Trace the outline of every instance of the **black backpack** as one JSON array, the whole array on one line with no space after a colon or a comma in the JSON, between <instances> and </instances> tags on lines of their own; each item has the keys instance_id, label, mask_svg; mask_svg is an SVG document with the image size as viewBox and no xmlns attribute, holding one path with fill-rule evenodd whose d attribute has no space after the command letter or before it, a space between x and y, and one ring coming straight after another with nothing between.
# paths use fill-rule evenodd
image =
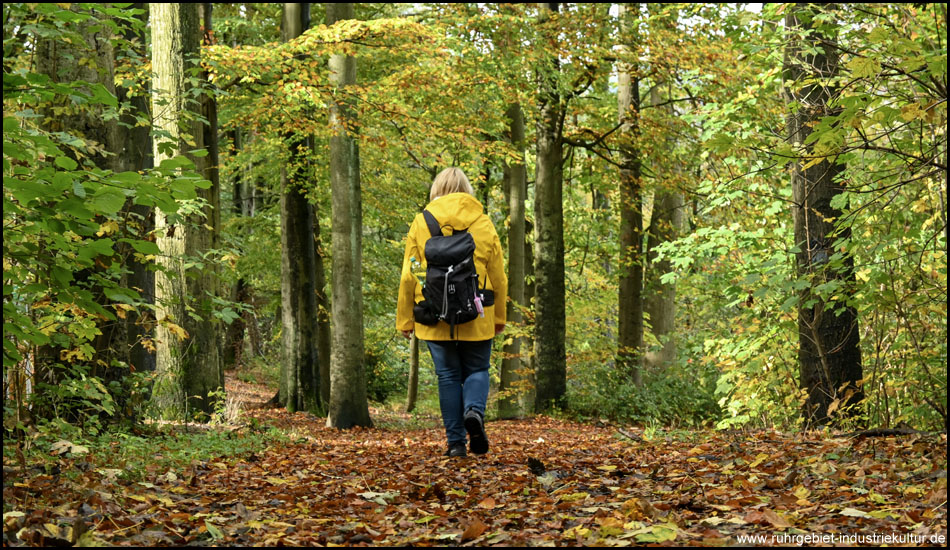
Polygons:
<instances>
[{"instance_id":1,"label":"black backpack","mask_svg":"<svg viewBox=\"0 0 950 550\"><path fill-rule=\"evenodd\" d=\"M475 243L471 234L465 229L458 230L454 228L451 236L443 236L439 222L427 209L423 213L431 237L426 243L424 253L427 264L426 278L422 293L424 300L414 306L414 319L421 324L434 325L443 320L450 325L450 337L455 339L454 326L474 320L483 313L484 306L492 305L494 299L489 290L478 288L478 276L474 261Z\"/></svg>"}]
</instances>

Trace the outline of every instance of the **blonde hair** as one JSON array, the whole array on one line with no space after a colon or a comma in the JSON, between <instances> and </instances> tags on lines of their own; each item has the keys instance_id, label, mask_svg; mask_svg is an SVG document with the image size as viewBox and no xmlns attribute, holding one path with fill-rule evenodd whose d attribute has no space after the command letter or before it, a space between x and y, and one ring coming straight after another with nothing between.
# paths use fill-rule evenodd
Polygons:
<instances>
[{"instance_id":1,"label":"blonde hair","mask_svg":"<svg viewBox=\"0 0 950 550\"><path fill-rule=\"evenodd\" d=\"M451 193L464 192L474 196L475 194L474 190L468 179L460 168L455 167L451 167L445 169L436 176L431 186L430 193L430 201Z\"/></svg>"}]
</instances>

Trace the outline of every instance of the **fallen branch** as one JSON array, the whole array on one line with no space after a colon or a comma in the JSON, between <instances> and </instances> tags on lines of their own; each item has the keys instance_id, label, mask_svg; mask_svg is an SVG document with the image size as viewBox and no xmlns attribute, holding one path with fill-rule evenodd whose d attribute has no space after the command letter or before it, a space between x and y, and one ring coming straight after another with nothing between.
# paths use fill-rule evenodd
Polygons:
<instances>
[{"instance_id":1,"label":"fallen branch","mask_svg":"<svg viewBox=\"0 0 950 550\"><path fill-rule=\"evenodd\" d=\"M618 428L617 431L619 434L633 441L638 442L643 442L643 438L637 435L629 433L622 429L623 428Z\"/></svg>"},{"instance_id":2,"label":"fallen branch","mask_svg":"<svg viewBox=\"0 0 950 550\"><path fill-rule=\"evenodd\" d=\"M901 427L897 428L880 428L864 430L844 434L844 437L854 438L863 437L884 437L891 436L914 435L923 435L930 436L946 434L946 431L926 432L907 427Z\"/></svg>"}]
</instances>

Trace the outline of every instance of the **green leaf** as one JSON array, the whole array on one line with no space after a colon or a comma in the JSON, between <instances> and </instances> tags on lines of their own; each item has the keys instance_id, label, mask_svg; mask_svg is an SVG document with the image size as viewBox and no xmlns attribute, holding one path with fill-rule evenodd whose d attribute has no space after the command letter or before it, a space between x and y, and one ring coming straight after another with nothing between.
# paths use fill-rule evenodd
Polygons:
<instances>
[{"instance_id":1,"label":"green leaf","mask_svg":"<svg viewBox=\"0 0 950 550\"><path fill-rule=\"evenodd\" d=\"M635 539L639 542L665 542L675 540L677 535L676 526L672 524L658 525L645 527L636 531Z\"/></svg>"},{"instance_id":2,"label":"green leaf","mask_svg":"<svg viewBox=\"0 0 950 550\"><path fill-rule=\"evenodd\" d=\"M875 76L880 73L882 68L880 63L876 60L866 57L856 57L847 64L847 67L851 70L854 77L859 78L870 78Z\"/></svg>"},{"instance_id":3,"label":"green leaf","mask_svg":"<svg viewBox=\"0 0 950 550\"><path fill-rule=\"evenodd\" d=\"M78 163L74 160L68 157L64 156L60 156L55 158L54 163L61 168L68 170L74 170L78 167Z\"/></svg>"},{"instance_id":4,"label":"green leaf","mask_svg":"<svg viewBox=\"0 0 950 550\"><path fill-rule=\"evenodd\" d=\"M207 520L205 520L205 525L208 532L215 541L222 539L224 536L222 532L217 527L212 524Z\"/></svg>"},{"instance_id":5,"label":"green leaf","mask_svg":"<svg viewBox=\"0 0 950 550\"><path fill-rule=\"evenodd\" d=\"M122 190L108 187L102 187L96 192L95 196L90 199L88 203L90 207L94 209L97 213L114 214L120 211L125 203L126 197Z\"/></svg>"},{"instance_id":6,"label":"green leaf","mask_svg":"<svg viewBox=\"0 0 950 550\"><path fill-rule=\"evenodd\" d=\"M46 197L49 191L46 186L38 185L35 180L23 180L16 178L4 177L3 181L4 191L11 193L16 200L23 204L27 204L31 201L41 197Z\"/></svg>"},{"instance_id":7,"label":"green leaf","mask_svg":"<svg viewBox=\"0 0 950 550\"><path fill-rule=\"evenodd\" d=\"M73 279L73 273L70 271L59 266L53 266L51 272L52 276L55 281L59 282L61 286L66 287Z\"/></svg>"},{"instance_id":8,"label":"green leaf","mask_svg":"<svg viewBox=\"0 0 950 550\"><path fill-rule=\"evenodd\" d=\"M19 122L17 118L12 116L5 116L3 119L3 132L6 134L14 131L19 128ZM8 87L7 76L8 75L4 74L4 79L5 89ZM4 150L6 147L4 145Z\"/></svg>"},{"instance_id":9,"label":"green leaf","mask_svg":"<svg viewBox=\"0 0 950 550\"><path fill-rule=\"evenodd\" d=\"M194 169L194 163L185 156L176 156L176 157L164 159L157 168L162 174L170 174L181 168L190 169Z\"/></svg>"},{"instance_id":10,"label":"green leaf","mask_svg":"<svg viewBox=\"0 0 950 550\"><path fill-rule=\"evenodd\" d=\"M128 243L139 253L150 255L157 255L162 252L156 243L149 241L137 239L123 239L123 241Z\"/></svg>"},{"instance_id":11,"label":"green leaf","mask_svg":"<svg viewBox=\"0 0 950 550\"><path fill-rule=\"evenodd\" d=\"M136 300L141 297L137 293L131 290L122 288L115 287L113 288L105 288L104 291L105 296L110 300L114 302L119 302L129 304L134 304Z\"/></svg>"},{"instance_id":12,"label":"green leaf","mask_svg":"<svg viewBox=\"0 0 950 550\"><path fill-rule=\"evenodd\" d=\"M90 240L86 247L92 250L98 255L111 256L114 254L113 247L115 243L111 238L105 238L101 239Z\"/></svg>"},{"instance_id":13,"label":"green leaf","mask_svg":"<svg viewBox=\"0 0 950 550\"><path fill-rule=\"evenodd\" d=\"M86 208L84 202L75 198L71 198L61 201L57 206L57 210L78 219L87 220L93 217L93 213Z\"/></svg>"},{"instance_id":14,"label":"green leaf","mask_svg":"<svg viewBox=\"0 0 950 550\"><path fill-rule=\"evenodd\" d=\"M135 172L127 171L123 172L114 174L110 177L110 180L116 183L130 186L136 184L140 182L143 176Z\"/></svg>"},{"instance_id":15,"label":"green leaf","mask_svg":"<svg viewBox=\"0 0 950 550\"><path fill-rule=\"evenodd\" d=\"M101 84L96 84L91 87L92 100L107 105L114 108L118 106L118 102L115 96L111 93Z\"/></svg>"}]
</instances>

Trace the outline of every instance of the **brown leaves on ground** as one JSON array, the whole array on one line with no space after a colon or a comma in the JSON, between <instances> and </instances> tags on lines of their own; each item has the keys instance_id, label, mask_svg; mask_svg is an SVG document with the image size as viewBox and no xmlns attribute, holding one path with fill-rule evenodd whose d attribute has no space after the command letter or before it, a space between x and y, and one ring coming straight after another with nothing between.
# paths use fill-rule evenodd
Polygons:
<instances>
[{"instance_id":1,"label":"brown leaves on ground","mask_svg":"<svg viewBox=\"0 0 950 550\"><path fill-rule=\"evenodd\" d=\"M108 468L95 469L96 485L87 485L51 475L20 478L4 475L4 544L13 544L220 545L462 545L466 546L607 545L792 545L796 544L937 545L946 543L946 435L851 439L768 432L734 433L699 431L635 441L610 428L544 418L487 423L492 452L482 457L447 458L442 427L407 429L382 428L342 431L326 428L324 419L260 408L247 414L295 433L294 441L242 459L226 457L193 465L187 471L150 476L148 482L129 483L108 474Z\"/></svg>"}]
</instances>

